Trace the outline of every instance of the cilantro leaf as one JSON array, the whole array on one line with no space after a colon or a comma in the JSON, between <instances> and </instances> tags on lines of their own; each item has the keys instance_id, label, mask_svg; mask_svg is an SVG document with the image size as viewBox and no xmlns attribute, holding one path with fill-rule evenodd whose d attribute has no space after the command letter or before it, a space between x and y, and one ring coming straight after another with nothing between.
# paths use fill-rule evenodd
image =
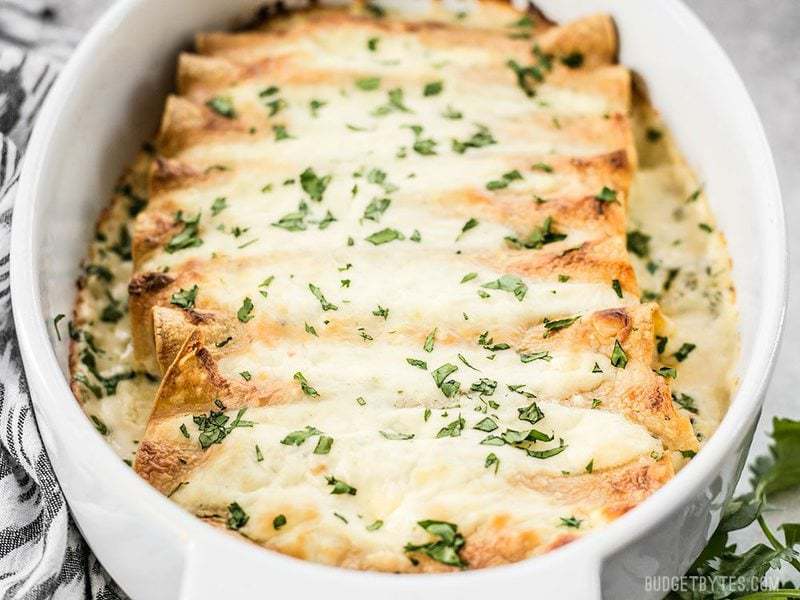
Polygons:
<instances>
[{"instance_id":1,"label":"cilantro leaf","mask_svg":"<svg viewBox=\"0 0 800 600\"><path fill-rule=\"evenodd\" d=\"M427 533L437 538L437 541L421 544L413 544L409 543L404 546L405 553L420 552L432 559L446 565L462 568L467 568L467 563L459 554L466 542L462 534L458 533L458 528L455 524L442 521L430 520L424 520L417 522Z\"/></svg>"},{"instance_id":2,"label":"cilantro leaf","mask_svg":"<svg viewBox=\"0 0 800 600\"><path fill-rule=\"evenodd\" d=\"M514 294L518 301L522 302L528 290L528 286L518 277L506 274L494 281L488 282L482 285L481 288L491 289L495 289L509 292Z\"/></svg>"}]
</instances>

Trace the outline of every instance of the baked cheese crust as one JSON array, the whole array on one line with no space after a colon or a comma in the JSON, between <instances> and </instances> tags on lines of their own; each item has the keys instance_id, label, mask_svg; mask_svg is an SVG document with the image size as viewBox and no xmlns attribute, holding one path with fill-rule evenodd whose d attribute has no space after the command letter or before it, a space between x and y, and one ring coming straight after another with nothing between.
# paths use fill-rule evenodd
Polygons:
<instances>
[{"instance_id":1,"label":"baked cheese crust","mask_svg":"<svg viewBox=\"0 0 800 600\"><path fill-rule=\"evenodd\" d=\"M396 572L427 572L499 565L547 552L618 517L663 485L699 446L689 415L670 389L677 372L661 346L672 326L655 303L643 303L629 249L628 204L638 160L631 118L632 89L629 71L615 63L618 42L611 18L597 14L559 27L536 12L520 13L504 2L482 1L468 16L454 15L436 4L428 14L388 13L365 6L311 9L273 16L252 32L198 34L195 53L180 55L177 95L168 98L155 148L140 160L112 213L141 197L128 243L128 312L116 319L130 332L132 376L102 376L93 366L98 352L77 347L86 333L73 335L72 371L88 368L108 392L146 372L136 411L150 410L133 465L141 476L192 513L275 551L331 565ZM81 371L73 384L79 396L92 387Z\"/></svg>"}]
</instances>

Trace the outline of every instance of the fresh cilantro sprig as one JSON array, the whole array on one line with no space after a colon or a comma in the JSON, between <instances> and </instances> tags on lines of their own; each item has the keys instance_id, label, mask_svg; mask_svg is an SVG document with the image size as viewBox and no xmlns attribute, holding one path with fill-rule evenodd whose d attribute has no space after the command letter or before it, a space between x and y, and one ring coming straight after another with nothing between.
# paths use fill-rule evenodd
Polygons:
<instances>
[{"instance_id":1,"label":"fresh cilantro sprig","mask_svg":"<svg viewBox=\"0 0 800 600\"><path fill-rule=\"evenodd\" d=\"M780 526L784 538L781 542L765 520L764 514L769 508L768 499L774 494L800 487L800 421L774 418L772 435L773 442L768 455L757 458L751 468L751 491L732 499L726 504L721 521L706 547L685 575L689 586L684 590L670 593L668 600L711 600L732 599L765 600L769 598L800 598L800 591L784 583L780 589L768 590L762 587L763 580L769 571L779 569L783 563L788 563L800 574L800 523L785 523ZM747 528L754 523L758 524L767 542L756 544L742 553L735 544L729 543L729 533Z\"/></svg>"}]
</instances>

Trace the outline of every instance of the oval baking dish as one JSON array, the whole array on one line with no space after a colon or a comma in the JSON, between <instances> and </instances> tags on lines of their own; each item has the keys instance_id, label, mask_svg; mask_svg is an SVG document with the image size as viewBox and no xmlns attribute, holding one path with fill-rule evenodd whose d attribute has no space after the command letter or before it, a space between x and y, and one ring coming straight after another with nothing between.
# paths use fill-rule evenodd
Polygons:
<instances>
[{"instance_id":1,"label":"oval baking dish","mask_svg":"<svg viewBox=\"0 0 800 600\"><path fill-rule=\"evenodd\" d=\"M78 266L99 211L115 179L142 141L154 130L165 93L172 88L169 66L195 30L230 27L234 18L251 13L261 2L240 0L223 3L212 0L122 0L94 28L65 69L42 110L28 150L14 219L12 241L12 297L22 352L44 441L79 525L103 564L133 598L246 598L267 587L275 593L296 591L344 598L380 594L396 597L476 597L528 585L550 597L590 598L657 597L659 592L646 590L646 577L681 574L706 542L743 465L761 405L781 327L786 291L786 255L782 206L768 146L747 93L727 59L697 19L679 1L663 0L645 5L634 0L550 1L538 3L545 13L561 21L601 10L613 15L621 36L621 61L643 75L665 119L703 183L732 255L741 321L742 352L737 373L741 384L719 429L694 460L651 498L603 530L541 557L508 566L451 575L399 576L335 569L260 550L202 524L157 493L121 463L87 421L68 388L65 349L54 340L46 324L56 313L69 313Z\"/></svg>"}]
</instances>

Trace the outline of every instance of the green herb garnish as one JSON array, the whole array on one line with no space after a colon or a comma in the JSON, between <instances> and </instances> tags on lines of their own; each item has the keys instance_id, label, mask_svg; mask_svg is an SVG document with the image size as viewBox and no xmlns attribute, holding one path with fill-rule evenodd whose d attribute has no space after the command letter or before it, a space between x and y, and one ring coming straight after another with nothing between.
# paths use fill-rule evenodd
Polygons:
<instances>
[{"instance_id":1,"label":"green herb garnish","mask_svg":"<svg viewBox=\"0 0 800 600\"><path fill-rule=\"evenodd\" d=\"M189 289L184 289L182 288L171 296L170 303L184 309L189 309L195 306L196 297L199 289L196 284Z\"/></svg>"},{"instance_id":2,"label":"green herb garnish","mask_svg":"<svg viewBox=\"0 0 800 600\"><path fill-rule=\"evenodd\" d=\"M180 250L200 246L203 242L198 236L199 230L200 212L192 219L185 219L180 210L175 217L175 223L183 225L183 229L178 233L172 237L165 247L166 253L173 253Z\"/></svg>"},{"instance_id":3,"label":"green herb garnish","mask_svg":"<svg viewBox=\"0 0 800 600\"><path fill-rule=\"evenodd\" d=\"M318 397L319 395L316 389L310 386L307 380L303 374L298 371L293 376L294 380L298 382L301 388L302 392L306 395L313 397Z\"/></svg>"},{"instance_id":4,"label":"green herb garnish","mask_svg":"<svg viewBox=\"0 0 800 600\"><path fill-rule=\"evenodd\" d=\"M247 323L254 318L253 312L254 310L254 305L252 301L249 297L245 297L243 301L242 306L238 309L237 313L237 317L239 321L243 323Z\"/></svg>"},{"instance_id":5,"label":"green herb garnish","mask_svg":"<svg viewBox=\"0 0 800 600\"><path fill-rule=\"evenodd\" d=\"M309 283L308 287L312 293L317 299L320 302L322 310L325 311L338 310L338 306L327 301L321 290L313 284Z\"/></svg>"},{"instance_id":6,"label":"green herb garnish","mask_svg":"<svg viewBox=\"0 0 800 600\"><path fill-rule=\"evenodd\" d=\"M442 81L436 81L425 84L423 92L423 96L428 97L437 95L441 93L444 85Z\"/></svg>"},{"instance_id":7,"label":"green herb garnish","mask_svg":"<svg viewBox=\"0 0 800 600\"><path fill-rule=\"evenodd\" d=\"M216 96L215 97L206 102L206 106L221 116L230 119L236 118L236 113L234 108L232 99L230 97Z\"/></svg>"},{"instance_id":8,"label":"green herb garnish","mask_svg":"<svg viewBox=\"0 0 800 600\"><path fill-rule=\"evenodd\" d=\"M542 224L532 230L523 240L513 236L508 236L504 239L514 248L539 249L548 244L558 242L566 239L567 235L553 230L553 220L550 215L543 220Z\"/></svg>"},{"instance_id":9,"label":"green herb garnish","mask_svg":"<svg viewBox=\"0 0 800 600\"><path fill-rule=\"evenodd\" d=\"M356 80L356 85L360 90L367 91L373 91L379 89L381 81L379 77L369 77Z\"/></svg>"},{"instance_id":10,"label":"green herb garnish","mask_svg":"<svg viewBox=\"0 0 800 600\"><path fill-rule=\"evenodd\" d=\"M332 178L332 175L318 176L312 168L308 166L300 175L300 183L302 188L309 196L313 201L321 202L324 194Z\"/></svg>"},{"instance_id":11,"label":"green herb garnish","mask_svg":"<svg viewBox=\"0 0 800 600\"><path fill-rule=\"evenodd\" d=\"M225 407L220 400L215 400L214 403L219 410L211 410L208 415L203 414L192 416L193 422L197 425L200 432L198 440L202 449L205 450L213 444L220 444L235 428L242 427L252 427L253 423L249 421L243 421L242 418L247 409L243 408L239 410L236 417L231 421L229 416L224 413Z\"/></svg>"},{"instance_id":12,"label":"green herb garnish","mask_svg":"<svg viewBox=\"0 0 800 600\"><path fill-rule=\"evenodd\" d=\"M386 228L368 236L365 240L375 245L379 245L397 240L402 240L406 237L402 233L395 229L390 228Z\"/></svg>"},{"instance_id":13,"label":"green herb garnish","mask_svg":"<svg viewBox=\"0 0 800 600\"><path fill-rule=\"evenodd\" d=\"M679 350L672 355L679 361L677 362L683 362L696 347L696 345L691 343L685 343L681 345Z\"/></svg>"},{"instance_id":14,"label":"green herb garnish","mask_svg":"<svg viewBox=\"0 0 800 600\"><path fill-rule=\"evenodd\" d=\"M237 502L233 502L228 507L228 517L226 522L228 529L237 530L246 525L250 518Z\"/></svg>"},{"instance_id":15,"label":"green herb garnish","mask_svg":"<svg viewBox=\"0 0 800 600\"><path fill-rule=\"evenodd\" d=\"M518 277L511 275L504 275L496 280L482 284L481 288L491 289L495 289L513 293L517 300L521 302L525 297L529 287Z\"/></svg>"},{"instance_id":16,"label":"green herb garnish","mask_svg":"<svg viewBox=\"0 0 800 600\"><path fill-rule=\"evenodd\" d=\"M628 362L628 358L626 354L618 340L615 340L614 347L610 359L611 365L617 368L624 369Z\"/></svg>"},{"instance_id":17,"label":"green herb garnish","mask_svg":"<svg viewBox=\"0 0 800 600\"><path fill-rule=\"evenodd\" d=\"M357 495L357 488L351 486L343 481L339 480L332 476L326 476L326 481L329 486L333 486L333 490L331 492L332 495L342 495L340 494Z\"/></svg>"},{"instance_id":18,"label":"green herb garnish","mask_svg":"<svg viewBox=\"0 0 800 600\"><path fill-rule=\"evenodd\" d=\"M457 525L447 522L431 520L424 520L417 522L427 533L437 538L437 541L424 544L413 544L409 543L404 546L404 551L408 553L413 552L420 552L432 559L446 565L462 568L466 568L467 562L460 557L459 553L466 543L462 535L458 531Z\"/></svg>"}]
</instances>

